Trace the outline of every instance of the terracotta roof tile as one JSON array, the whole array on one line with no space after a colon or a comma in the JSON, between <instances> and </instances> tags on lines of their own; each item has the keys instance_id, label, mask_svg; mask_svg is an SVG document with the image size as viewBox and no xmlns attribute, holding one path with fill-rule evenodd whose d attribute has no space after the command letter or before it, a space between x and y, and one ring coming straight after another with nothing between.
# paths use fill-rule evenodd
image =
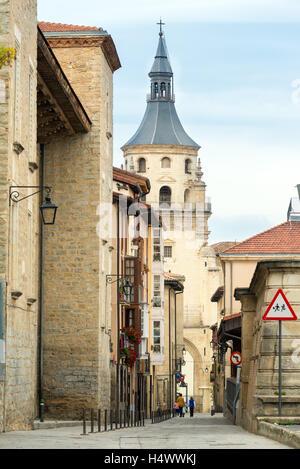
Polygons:
<instances>
[{"instance_id":1,"label":"terracotta roof tile","mask_svg":"<svg viewBox=\"0 0 300 469\"><path fill-rule=\"evenodd\" d=\"M38 22L38 25L43 32L57 32L64 31L62 32L75 31L103 31L103 29L102 28L86 26L74 25L58 23L44 22Z\"/></svg>"},{"instance_id":2,"label":"terracotta roof tile","mask_svg":"<svg viewBox=\"0 0 300 469\"><path fill-rule=\"evenodd\" d=\"M250 238L224 251L222 254L226 255L229 254L300 254L300 221L289 221L269 229Z\"/></svg>"},{"instance_id":3,"label":"terracotta roof tile","mask_svg":"<svg viewBox=\"0 0 300 469\"><path fill-rule=\"evenodd\" d=\"M227 321L232 319L242 317L242 313L240 312L241 313L237 313L230 315L228 315L223 317L223 321Z\"/></svg>"},{"instance_id":4,"label":"terracotta roof tile","mask_svg":"<svg viewBox=\"0 0 300 469\"><path fill-rule=\"evenodd\" d=\"M222 253L233 246L234 246L239 243L235 241L236 242L229 241L231 242L222 242L216 243L210 246L211 247L215 250L216 254L218 254Z\"/></svg>"},{"instance_id":5,"label":"terracotta roof tile","mask_svg":"<svg viewBox=\"0 0 300 469\"><path fill-rule=\"evenodd\" d=\"M185 277L184 276L180 274L170 273L164 273L165 280L168 280L173 281L171 280L180 281L185 281Z\"/></svg>"}]
</instances>

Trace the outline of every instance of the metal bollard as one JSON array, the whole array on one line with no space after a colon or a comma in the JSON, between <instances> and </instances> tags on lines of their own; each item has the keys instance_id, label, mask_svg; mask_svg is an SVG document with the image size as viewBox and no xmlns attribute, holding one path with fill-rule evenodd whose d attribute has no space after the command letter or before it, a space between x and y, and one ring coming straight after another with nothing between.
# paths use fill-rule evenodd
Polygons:
<instances>
[{"instance_id":1,"label":"metal bollard","mask_svg":"<svg viewBox=\"0 0 300 469\"><path fill-rule=\"evenodd\" d=\"M111 432L113 429L113 412L111 408L110 413L110 422Z\"/></svg>"},{"instance_id":2,"label":"metal bollard","mask_svg":"<svg viewBox=\"0 0 300 469\"><path fill-rule=\"evenodd\" d=\"M102 410L98 409L98 420L97 418L98 422L98 433L102 432L101 431L101 411Z\"/></svg>"},{"instance_id":3,"label":"metal bollard","mask_svg":"<svg viewBox=\"0 0 300 469\"><path fill-rule=\"evenodd\" d=\"M83 431L82 435L86 436L87 435L86 426L86 409L83 409Z\"/></svg>"},{"instance_id":4,"label":"metal bollard","mask_svg":"<svg viewBox=\"0 0 300 469\"><path fill-rule=\"evenodd\" d=\"M115 414L115 429L118 429L118 412L116 409Z\"/></svg>"},{"instance_id":5,"label":"metal bollard","mask_svg":"<svg viewBox=\"0 0 300 469\"><path fill-rule=\"evenodd\" d=\"M91 409L91 417L90 426L91 430L90 433L93 433L94 431L94 409Z\"/></svg>"},{"instance_id":6,"label":"metal bollard","mask_svg":"<svg viewBox=\"0 0 300 469\"><path fill-rule=\"evenodd\" d=\"M106 408L105 413L105 415L104 428L105 433L107 430L107 412L108 412Z\"/></svg>"}]
</instances>

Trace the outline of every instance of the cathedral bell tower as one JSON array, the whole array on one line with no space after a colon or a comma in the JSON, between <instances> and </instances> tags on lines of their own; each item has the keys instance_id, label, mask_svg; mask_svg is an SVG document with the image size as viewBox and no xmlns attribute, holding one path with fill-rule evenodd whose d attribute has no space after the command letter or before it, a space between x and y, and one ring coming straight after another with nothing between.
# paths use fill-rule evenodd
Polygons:
<instances>
[{"instance_id":1,"label":"cathedral bell tower","mask_svg":"<svg viewBox=\"0 0 300 469\"><path fill-rule=\"evenodd\" d=\"M168 55L165 38L160 24L159 41L153 65L149 74L150 80L150 92L147 96L147 105L144 117L138 129L131 139L122 148L125 161L125 169L143 174L151 180L151 190L145 199L162 213L166 228L164 253L165 271L185 276L184 309L184 321L185 347L193 357L195 365L193 387L190 391L201 402L203 412L210 412L210 390L209 375L205 370L210 368L210 327L216 320L215 305L210 302L211 296L218 286L213 285L214 290L210 294L209 281L209 269L215 266L215 252L208 247L208 219L211 214L210 204L206 202L206 187L202 179L202 172L198 152L200 147L184 130L176 111L173 74Z\"/></svg>"}]
</instances>

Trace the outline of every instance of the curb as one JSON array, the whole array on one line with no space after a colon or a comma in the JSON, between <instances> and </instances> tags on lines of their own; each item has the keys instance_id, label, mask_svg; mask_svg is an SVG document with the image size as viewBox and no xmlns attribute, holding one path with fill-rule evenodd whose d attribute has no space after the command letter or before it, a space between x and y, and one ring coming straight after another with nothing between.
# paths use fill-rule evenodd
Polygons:
<instances>
[{"instance_id":1,"label":"curb","mask_svg":"<svg viewBox=\"0 0 300 469\"><path fill-rule=\"evenodd\" d=\"M282 427L282 426L267 422L258 420L257 434L274 440L291 447L296 449L300 449L300 433L294 432ZM300 425L299 428L300 430Z\"/></svg>"},{"instance_id":2,"label":"curb","mask_svg":"<svg viewBox=\"0 0 300 469\"><path fill-rule=\"evenodd\" d=\"M51 429L67 427L75 427L82 426L82 421L46 421L42 422L38 421L34 421L32 426L32 430Z\"/></svg>"}]
</instances>

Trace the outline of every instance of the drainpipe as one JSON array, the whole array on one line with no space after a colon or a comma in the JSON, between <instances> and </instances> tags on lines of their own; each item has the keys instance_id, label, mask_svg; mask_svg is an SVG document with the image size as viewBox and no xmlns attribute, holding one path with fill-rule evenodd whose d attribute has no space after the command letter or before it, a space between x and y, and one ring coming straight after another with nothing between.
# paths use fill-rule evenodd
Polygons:
<instances>
[{"instance_id":1,"label":"drainpipe","mask_svg":"<svg viewBox=\"0 0 300 469\"><path fill-rule=\"evenodd\" d=\"M177 366L177 295L183 294L183 291L179 291L181 292L175 292L175 363ZM176 400L176 391L177 387L176 378L175 380L175 394L174 396Z\"/></svg>"},{"instance_id":2,"label":"drainpipe","mask_svg":"<svg viewBox=\"0 0 300 469\"><path fill-rule=\"evenodd\" d=\"M119 292L120 282L120 203L118 199L117 229L117 368L116 391L116 398L117 416L119 416L119 400L120 398L119 394L120 384L120 296ZM130 401L129 404L130 406Z\"/></svg>"},{"instance_id":3,"label":"drainpipe","mask_svg":"<svg viewBox=\"0 0 300 469\"><path fill-rule=\"evenodd\" d=\"M171 409L172 407L172 384L171 364L171 291L172 289L170 285L169 288L169 405Z\"/></svg>"},{"instance_id":4,"label":"drainpipe","mask_svg":"<svg viewBox=\"0 0 300 469\"><path fill-rule=\"evenodd\" d=\"M39 367L38 384L39 406L39 417L41 422L45 421L44 420L44 406L43 385L42 381L43 377L43 334L44 312L44 225L45 224L41 223L41 233L40 256L40 294L39 317ZM40 154L42 173L42 186L45 186L45 145L41 143L40 148Z\"/></svg>"}]
</instances>

